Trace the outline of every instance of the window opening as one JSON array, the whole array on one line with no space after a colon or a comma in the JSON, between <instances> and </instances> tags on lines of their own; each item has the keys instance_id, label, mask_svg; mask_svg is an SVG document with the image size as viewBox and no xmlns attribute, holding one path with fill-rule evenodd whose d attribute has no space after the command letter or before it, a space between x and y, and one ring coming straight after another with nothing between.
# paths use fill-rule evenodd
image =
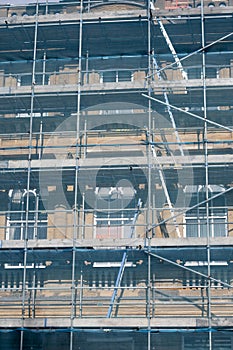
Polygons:
<instances>
[{"instance_id":1,"label":"window opening","mask_svg":"<svg viewBox=\"0 0 233 350\"><path fill-rule=\"evenodd\" d=\"M135 197L136 191L131 187L102 187L100 188L96 188L96 209L94 219L95 230L95 234L96 238L116 238L131 237L131 228L133 221L135 213L135 208L137 204L137 201Z\"/></svg>"},{"instance_id":2,"label":"window opening","mask_svg":"<svg viewBox=\"0 0 233 350\"><path fill-rule=\"evenodd\" d=\"M36 190L30 190L28 198L29 198L29 202L28 223L26 219L26 212L27 190L26 189L22 190L10 190L8 195L9 199L9 210L7 218L6 239L9 240L21 240L25 239L26 224L28 224L28 229L27 233L28 235L28 239L46 239L47 235L47 214L43 212L43 206L39 196L36 192Z\"/></svg>"},{"instance_id":3,"label":"window opening","mask_svg":"<svg viewBox=\"0 0 233 350\"><path fill-rule=\"evenodd\" d=\"M223 195L209 201L209 211L208 215L209 217L209 221L210 237L222 237L227 235L227 211L224 193ZM185 226L185 237L207 237L207 220L206 205L205 203L186 212L184 220ZM186 207L191 207L199 203L203 202L206 198L205 191L206 191L205 186L186 186L185 193L186 191ZM224 188L220 186L213 186L208 186L208 190L210 193L210 197L211 197L220 192L225 192Z\"/></svg>"}]
</instances>

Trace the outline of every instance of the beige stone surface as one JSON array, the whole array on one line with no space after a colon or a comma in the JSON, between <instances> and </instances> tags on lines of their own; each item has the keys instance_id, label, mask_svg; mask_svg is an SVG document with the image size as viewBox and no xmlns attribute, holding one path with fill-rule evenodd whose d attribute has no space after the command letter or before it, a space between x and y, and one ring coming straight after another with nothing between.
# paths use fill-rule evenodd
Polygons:
<instances>
[{"instance_id":1,"label":"beige stone surface","mask_svg":"<svg viewBox=\"0 0 233 350\"><path fill-rule=\"evenodd\" d=\"M0 215L0 240L4 240L5 238L5 231L6 219L5 215Z\"/></svg>"},{"instance_id":2,"label":"beige stone surface","mask_svg":"<svg viewBox=\"0 0 233 350\"><path fill-rule=\"evenodd\" d=\"M221 68L219 71L219 77L222 78L230 78L230 68Z\"/></svg>"},{"instance_id":3,"label":"beige stone surface","mask_svg":"<svg viewBox=\"0 0 233 350\"><path fill-rule=\"evenodd\" d=\"M133 81L136 81L134 80L139 81L137 80L141 81L144 81L146 77L146 73L143 71L137 71L133 73Z\"/></svg>"},{"instance_id":4,"label":"beige stone surface","mask_svg":"<svg viewBox=\"0 0 233 350\"><path fill-rule=\"evenodd\" d=\"M8 87L16 87L17 85L17 79L15 77L11 76L6 76L5 79L5 86Z\"/></svg>"},{"instance_id":5,"label":"beige stone surface","mask_svg":"<svg viewBox=\"0 0 233 350\"><path fill-rule=\"evenodd\" d=\"M99 73L95 72L90 72L92 73L84 73L84 79L83 83L86 84L96 84L100 83L100 77Z\"/></svg>"},{"instance_id":6,"label":"beige stone surface","mask_svg":"<svg viewBox=\"0 0 233 350\"><path fill-rule=\"evenodd\" d=\"M228 228L228 235L232 237L233 235L233 209L231 208L228 212L228 223L229 221Z\"/></svg>"}]
</instances>

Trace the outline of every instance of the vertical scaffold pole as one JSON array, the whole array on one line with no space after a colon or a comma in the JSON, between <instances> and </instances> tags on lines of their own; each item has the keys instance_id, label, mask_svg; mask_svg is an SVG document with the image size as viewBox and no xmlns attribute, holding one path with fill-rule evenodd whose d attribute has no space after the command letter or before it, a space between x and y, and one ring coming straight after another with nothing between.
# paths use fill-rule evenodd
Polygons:
<instances>
[{"instance_id":1,"label":"vertical scaffold pole","mask_svg":"<svg viewBox=\"0 0 233 350\"><path fill-rule=\"evenodd\" d=\"M29 138L28 145L28 158L27 181L26 205L25 221L24 244L24 264L23 273L22 296L22 329L24 328L24 324L26 305L26 287L27 267L26 269L27 264L28 242L28 235L29 213L30 185L31 175L31 171L32 149L32 143L33 121L34 102L35 86L35 82L36 56L37 46L38 24L38 13L39 5L37 0L36 4L35 25L34 38L33 57L31 88L30 114ZM24 332L25 331L21 330L20 341L20 350L23 350L24 346L23 341L24 336Z\"/></svg>"},{"instance_id":2,"label":"vertical scaffold pole","mask_svg":"<svg viewBox=\"0 0 233 350\"><path fill-rule=\"evenodd\" d=\"M75 180L74 197L73 220L73 237L72 260L72 286L71 303L70 326L70 350L73 350L73 341L74 343L73 334L74 336L73 327L73 323L76 316L76 282L75 278L76 272L76 245L78 230L77 216L78 210L78 184L79 162L79 154L80 132L80 117L81 109L80 111L81 93L82 66L82 46L83 24L83 0L80 1L79 34L79 39L78 62L78 77L77 106L76 129L76 143L75 166ZM80 269L80 287L79 294L80 292L80 299L82 295L82 269ZM83 302L79 299L80 304Z\"/></svg>"},{"instance_id":3,"label":"vertical scaffold pole","mask_svg":"<svg viewBox=\"0 0 233 350\"><path fill-rule=\"evenodd\" d=\"M207 250L208 276L211 276L211 270L210 266L211 258L210 235L210 230L209 207L209 180L208 157L208 134L207 113L206 78L206 63L205 42L205 25L204 4L204 0L201 0L201 26L202 48L202 72L203 94L203 99L204 119L205 119L204 123L204 127L203 140L204 146L205 168L205 179L206 213L206 219L207 241L206 248ZM208 334L209 346L209 350L212 350L212 333L211 329L212 325L211 308L211 280L209 277L207 281L208 283L207 287L208 295L208 326L209 330Z\"/></svg>"},{"instance_id":4,"label":"vertical scaffold pole","mask_svg":"<svg viewBox=\"0 0 233 350\"><path fill-rule=\"evenodd\" d=\"M151 63L152 56L151 33L151 28L152 14L153 4L151 0L148 0L147 8L148 36L148 77L149 75L148 82L148 95L151 96L151 77L152 71L151 67L152 61ZM146 305L147 327L147 350L151 350L151 325L150 314L151 296L150 281L151 283L150 264L150 259L148 259L148 267L146 291L147 291L146 296ZM146 227L148 233L148 229L151 223L152 215L152 207L151 203L152 193L152 183L151 179L152 175L152 167L151 152L149 144L147 151L148 163L148 196L147 203L148 201L147 210ZM148 105L148 136L150 140L153 134L152 125L152 103L149 98ZM150 234L147 233L146 239L147 243L146 243L150 248Z\"/></svg>"}]
</instances>

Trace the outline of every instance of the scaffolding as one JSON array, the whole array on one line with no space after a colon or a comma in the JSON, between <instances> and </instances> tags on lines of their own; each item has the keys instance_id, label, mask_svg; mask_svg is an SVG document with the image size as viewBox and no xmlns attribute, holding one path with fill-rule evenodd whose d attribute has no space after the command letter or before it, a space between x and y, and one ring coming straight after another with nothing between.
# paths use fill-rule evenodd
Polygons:
<instances>
[{"instance_id":1,"label":"scaffolding","mask_svg":"<svg viewBox=\"0 0 233 350\"><path fill-rule=\"evenodd\" d=\"M38 0L33 4L0 4L0 244L0 337L2 350L50 349L89 350L141 349L154 350L216 350L233 348L232 324L233 310L232 294L233 280L233 147L232 89L233 83L233 50L232 3L221 1L152 2L143 0L127 1L105 1L93 0L45 2Z\"/></svg>"}]
</instances>

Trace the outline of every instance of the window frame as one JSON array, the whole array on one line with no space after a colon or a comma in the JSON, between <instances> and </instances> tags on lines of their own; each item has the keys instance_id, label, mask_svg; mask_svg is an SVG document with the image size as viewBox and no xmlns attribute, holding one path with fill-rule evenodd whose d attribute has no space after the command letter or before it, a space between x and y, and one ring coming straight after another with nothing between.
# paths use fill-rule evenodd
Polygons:
<instances>
[{"instance_id":1,"label":"window frame","mask_svg":"<svg viewBox=\"0 0 233 350\"><path fill-rule=\"evenodd\" d=\"M39 208L39 195L36 189L27 191L26 189L22 190L15 190L11 189L8 194L9 200L9 209L7 215L6 221L6 225L5 240L25 240L25 232L26 224L28 224L28 239L47 239L48 216L46 214L46 218L43 218L44 215ZM25 208L28 192L30 196L34 196L34 201L32 210L29 210L29 215L26 220L26 208ZM17 201L13 202L14 196L18 191L18 196ZM45 234L39 232L41 228L46 228ZM12 210L13 205L18 205L18 210ZM31 235L29 231L32 227L33 234ZM18 233L16 231L17 227L19 229ZM17 237L19 232L19 238Z\"/></svg>"},{"instance_id":2,"label":"window frame","mask_svg":"<svg viewBox=\"0 0 233 350\"><path fill-rule=\"evenodd\" d=\"M205 203L201 206L196 207L192 214L192 210L186 212L183 217L184 235L185 238L207 238L207 232L206 228L203 235L203 228L207 227L207 215L206 211L207 209ZM210 204L208 209L209 211L208 220L209 218L209 223L210 237L226 237L228 234L228 229L227 225L228 219L228 210L226 204L225 197L223 206L216 206L214 202L216 200L210 200L209 202ZM203 201L202 197L206 190L206 186L202 185L198 186L190 186L188 193L191 194L190 199L190 203L196 196L197 204ZM209 185L208 190L210 194L209 198L213 197L215 193L216 194L222 192L224 197L225 188L219 186ZM193 221L192 225L197 228L197 234L188 234L188 221ZM222 231L217 228L218 226L217 224L224 226L224 228ZM202 224L203 221L206 222L206 226ZM218 234L218 232L224 232L224 234ZM196 216L194 212L194 211L196 211ZM195 192L195 187L197 189ZM217 223L219 220L222 220Z\"/></svg>"}]
</instances>

